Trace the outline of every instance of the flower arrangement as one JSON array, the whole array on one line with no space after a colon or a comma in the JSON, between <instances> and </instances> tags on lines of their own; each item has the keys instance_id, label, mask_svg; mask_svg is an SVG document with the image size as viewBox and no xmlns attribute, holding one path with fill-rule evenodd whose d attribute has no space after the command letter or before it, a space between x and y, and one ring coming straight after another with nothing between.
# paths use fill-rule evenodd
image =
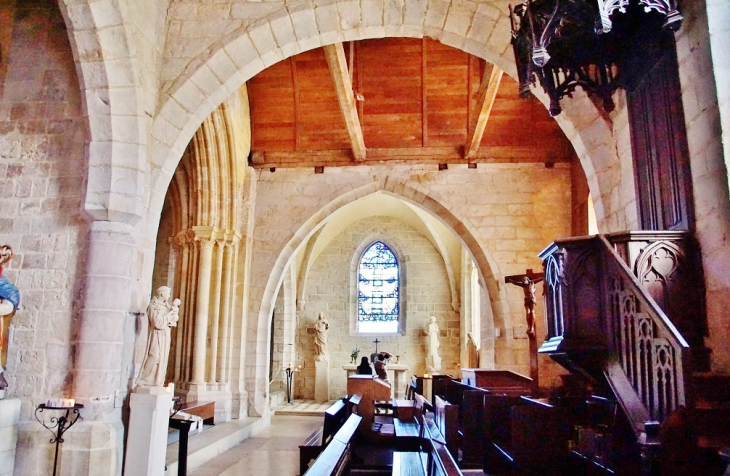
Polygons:
<instances>
[{"instance_id":1,"label":"flower arrangement","mask_svg":"<svg viewBox=\"0 0 730 476\"><path fill-rule=\"evenodd\" d=\"M360 349L358 348L354 348L351 352L351 359L353 364L356 364L360 351Z\"/></svg>"}]
</instances>

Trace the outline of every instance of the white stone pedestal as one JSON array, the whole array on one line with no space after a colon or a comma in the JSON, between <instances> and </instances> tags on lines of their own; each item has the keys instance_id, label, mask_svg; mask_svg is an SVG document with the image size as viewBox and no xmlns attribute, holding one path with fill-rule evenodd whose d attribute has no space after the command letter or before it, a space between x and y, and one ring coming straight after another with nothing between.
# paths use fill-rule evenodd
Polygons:
<instances>
[{"instance_id":1,"label":"white stone pedestal","mask_svg":"<svg viewBox=\"0 0 730 476\"><path fill-rule=\"evenodd\" d=\"M138 388L133 391L130 397L130 417L125 459L124 476L165 476L165 462L170 411L172 407L172 394L167 392L164 387L151 387L149 388Z\"/></svg>"},{"instance_id":2,"label":"white stone pedestal","mask_svg":"<svg viewBox=\"0 0 730 476\"><path fill-rule=\"evenodd\" d=\"M19 399L4 399L0 401L0 476L12 476L14 472L15 454L18 435L18 425L20 414L20 407L21 403Z\"/></svg>"},{"instance_id":3,"label":"white stone pedestal","mask_svg":"<svg viewBox=\"0 0 730 476\"><path fill-rule=\"evenodd\" d=\"M323 403L329 401L329 361L323 360L325 361L315 361L315 401Z\"/></svg>"}]
</instances>

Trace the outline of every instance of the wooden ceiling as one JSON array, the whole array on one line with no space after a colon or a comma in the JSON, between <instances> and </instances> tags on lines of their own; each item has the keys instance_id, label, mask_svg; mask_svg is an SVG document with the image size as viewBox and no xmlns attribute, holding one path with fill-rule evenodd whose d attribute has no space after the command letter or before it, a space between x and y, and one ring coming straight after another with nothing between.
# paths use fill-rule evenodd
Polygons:
<instances>
[{"instance_id":1,"label":"wooden ceiling","mask_svg":"<svg viewBox=\"0 0 730 476\"><path fill-rule=\"evenodd\" d=\"M336 45L309 51L280 62L261 72L247 83L251 107L252 137L252 165L262 168L354 165L384 161L432 163L498 162L562 162L574 160L573 148L556 123L536 99L519 99L516 82L483 60L430 39L389 38ZM484 131L479 141L480 125Z\"/></svg>"}]
</instances>

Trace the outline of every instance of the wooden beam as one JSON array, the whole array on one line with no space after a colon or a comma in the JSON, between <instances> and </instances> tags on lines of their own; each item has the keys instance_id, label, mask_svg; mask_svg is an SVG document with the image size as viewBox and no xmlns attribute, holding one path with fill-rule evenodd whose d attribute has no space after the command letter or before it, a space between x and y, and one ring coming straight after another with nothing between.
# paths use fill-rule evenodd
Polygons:
<instances>
[{"instance_id":1,"label":"wooden beam","mask_svg":"<svg viewBox=\"0 0 730 476\"><path fill-rule=\"evenodd\" d=\"M358 161L354 160L351 150L316 150L289 152L253 152L251 156L251 165L257 169L310 167L321 166L336 167L362 165L389 164L464 164L463 151L460 147L432 147L430 148L381 148L369 149L366 159ZM478 155L469 161L469 163L539 163L550 164L571 162L572 156L565 154L547 154L543 151L537 153L534 146L516 147L512 146L504 147L492 147L481 147Z\"/></svg>"},{"instance_id":2,"label":"wooden beam","mask_svg":"<svg viewBox=\"0 0 730 476\"><path fill-rule=\"evenodd\" d=\"M495 65L490 69L486 68L483 75L478 94L475 109L471 114L471 122L469 126L465 148L465 158L470 159L477 156L481 142L496 96L503 73L504 72Z\"/></svg>"},{"instance_id":3,"label":"wooden beam","mask_svg":"<svg viewBox=\"0 0 730 476\"><path fill-rule=\"evenodd\" d=\"M364 160L366 157L366 150L362 130L356 109L356 105L353 90L343 46L341 42L323 47L336 92L340 107L350 139L353 155L356 160Z\"/></svg>"}]
</instances>

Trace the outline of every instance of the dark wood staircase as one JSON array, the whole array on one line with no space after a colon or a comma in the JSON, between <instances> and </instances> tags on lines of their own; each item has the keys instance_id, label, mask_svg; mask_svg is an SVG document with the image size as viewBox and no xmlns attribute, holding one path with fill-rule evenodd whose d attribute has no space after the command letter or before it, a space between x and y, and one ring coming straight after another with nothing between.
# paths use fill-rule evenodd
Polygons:
<instances>
[{"instance_id":1,"label":"dark wood staircase","mask_svg":"<svg viewBox=\"0 0 730 476\"><path fill-rule=\"evenodd\" d=\"M706 327L703 279L699 254L687 232L628 232L614 235L573 238L556 241L541 253L545 270L545 307L548 337L540 349L573 373L600 384L605 382L622 409L638 443L636 450L646 457L646 464L663 476L673 475L672 464L662 464L661 460L682 459L681 451L686 451L688 461L702 460L694 463L696 474L722 474L718 452L730 446L730 376L710 373L710 350L704 346ZM669 457L661 449L663 440L681 442Z\"/></svg>"}]
</instances>

